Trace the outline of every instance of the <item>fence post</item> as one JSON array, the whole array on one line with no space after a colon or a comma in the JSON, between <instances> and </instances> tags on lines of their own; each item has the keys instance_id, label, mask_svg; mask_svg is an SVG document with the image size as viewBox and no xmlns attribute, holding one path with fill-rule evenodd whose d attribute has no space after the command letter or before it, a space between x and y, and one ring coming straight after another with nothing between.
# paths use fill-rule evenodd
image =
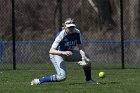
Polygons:
<instances>
[{"instance_id":1,"label":"fence post","mask_svg":"<svg viewBox=\"0 0 140 93\"><path fill-rule=\"evenodd\" d=\"M12 37L13 41L12 39L13 51L13 69L16 70L16 55L15 52L16 54L15 47L15 35L16 37L15 33L16 35L15 30L15 0L12 0Z\"/></svg>"},{"instance_id":2,"label":"fence post","mask_svg":"<svg viewBox=\"0 0 140 93\"><path fill-rule=\"evenodd\" d=\"M124 58L124 24L123 20L124 22L123 15L123 0L120 0L120 21L121 35L121 57L122 65L122 69L126 68L125 67Z\"/></svg>"},{"instance_id":3,"label":"fence post","mask_svg":"<svg viewBox=\"0 0 140 93\"><path fill-rule=\"evenodd\" d=\"M0 65L2 63L2 59L3 51L3 43L4 42L0 41Z\"/></svg>"}]
</instances>

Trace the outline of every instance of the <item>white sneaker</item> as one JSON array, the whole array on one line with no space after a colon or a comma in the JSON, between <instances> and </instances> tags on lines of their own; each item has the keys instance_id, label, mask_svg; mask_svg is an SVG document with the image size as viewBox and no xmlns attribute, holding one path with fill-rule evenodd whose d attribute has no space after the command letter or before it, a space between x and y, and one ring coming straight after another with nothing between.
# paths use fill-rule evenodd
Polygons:
<instances>
[{"instance_id":1,"label":"white sneaker","mask_svg":"<svg viewBox=\"0 0 140 93\"><path fill-rule=\"evenodd\" d=\"M40 83L39 79L35 79L31 81L31 85L35 85L40 84Z\"/></svg>"}]
</instances>

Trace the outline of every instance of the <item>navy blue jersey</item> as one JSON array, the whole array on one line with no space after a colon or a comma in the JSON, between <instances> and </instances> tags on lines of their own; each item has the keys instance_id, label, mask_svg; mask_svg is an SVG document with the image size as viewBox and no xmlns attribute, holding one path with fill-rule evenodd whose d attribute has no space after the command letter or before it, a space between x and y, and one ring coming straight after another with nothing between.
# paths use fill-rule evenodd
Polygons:
<instances>
[{"instance_id":1,"label":"navy blue jersey","mask_svg":"<svg viewBox=\"0 0 140 93\"><path fill-rule=\"evenodd\" d=\"M74 48L77 44L81 44L81 42L80 31L77 29L74 30L72 34L68 34L65 29L63 30L62 30L58 36L56 38L52 45L52 48L55 48L56 50L65 51L69 50L73 50Z\"/></svg>"}]
</instances>

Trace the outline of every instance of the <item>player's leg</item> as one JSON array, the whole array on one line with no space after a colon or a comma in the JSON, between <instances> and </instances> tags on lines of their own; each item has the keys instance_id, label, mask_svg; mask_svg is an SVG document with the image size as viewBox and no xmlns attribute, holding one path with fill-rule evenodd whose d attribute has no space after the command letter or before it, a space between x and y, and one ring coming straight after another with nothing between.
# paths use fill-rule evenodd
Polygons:
<instances>
[{"instance_id":1,"label":"player's leg","mask_svg":"<svg viewBox=\"0 0 140 93\"><path fill-rule=\"evenodd\" d=\"M37 84L40 84L46 82L55 82L62 81L66 79L66 70L65 63L63 57L58 55L54 55L50 54L50 57L51 61L53 64L57 73L57 74L52 75L38 79L39 80L35 79L33 80L37 81ZM33 84L32 83L31 81L31 84L32 85L35 85Z\"/></svg>"},{"instance_id":2,"label":"player's leg","mask_svg":"<svg viewBox=\"0 0 140 93\"><path fill-rule=\"evenodd\" d=\"M66 79L66 70L65 63L63 57L62 57L58 55L54 55L50 54L50 57L51 61L53 64L57 73L57 74L52 75L50 76L39 79L41 83L46 82L50 82L61 81Z\"/></svg>"},{"instance_id":3,"label":"player's leg","mask_svg":"<svg viewBox=\"0 0 140 93\"><path fill-rule=\"evenodd\" d=\"M82 58L80 52L80 51L75 50L71 52L74 54L70 56L68 56L66 57L66 61L77 62L82 60ZM87 66L83 66L84 73L86 78L86 81L90 81L91 79L91 65L90 62Z\"/></svg>"}]
</instances>

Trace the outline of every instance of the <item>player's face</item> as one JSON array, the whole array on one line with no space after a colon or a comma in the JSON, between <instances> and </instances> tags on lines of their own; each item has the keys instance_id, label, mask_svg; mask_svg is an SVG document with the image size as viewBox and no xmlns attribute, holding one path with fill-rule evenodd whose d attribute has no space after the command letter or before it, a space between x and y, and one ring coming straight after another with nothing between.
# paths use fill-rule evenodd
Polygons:
<instances>
[{"instance_id":1,"label":"player's face","mask_svg":"<svg viewBox=\"0 0 140 93\"><path fill-rule=\"evenodd\" d=\"M75 28L74 26L70 26L72 27L67 27L68 32L71 33L72 33Z\"/></svg>"}]
</instances>

